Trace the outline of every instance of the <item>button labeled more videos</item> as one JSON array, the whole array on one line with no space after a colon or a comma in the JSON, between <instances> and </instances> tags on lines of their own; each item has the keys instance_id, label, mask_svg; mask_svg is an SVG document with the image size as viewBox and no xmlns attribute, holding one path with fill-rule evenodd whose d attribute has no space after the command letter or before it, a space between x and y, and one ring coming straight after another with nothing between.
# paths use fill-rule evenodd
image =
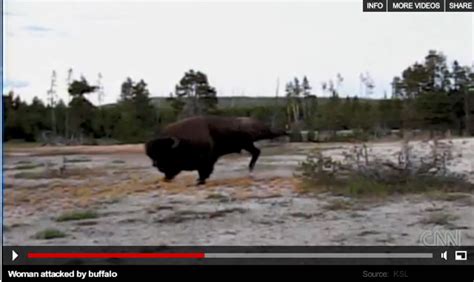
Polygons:
<instances>
[{"instance_id":1,"label":"button labeled more videos","mask_svg":"<svg viewBox=\"0 0 474 282\"><path fill-rule=\"evenodd\" d=\"M455 251L455 260L459 261L463 261L467 260L467 251Z\"/></svg>"}]
</instances>

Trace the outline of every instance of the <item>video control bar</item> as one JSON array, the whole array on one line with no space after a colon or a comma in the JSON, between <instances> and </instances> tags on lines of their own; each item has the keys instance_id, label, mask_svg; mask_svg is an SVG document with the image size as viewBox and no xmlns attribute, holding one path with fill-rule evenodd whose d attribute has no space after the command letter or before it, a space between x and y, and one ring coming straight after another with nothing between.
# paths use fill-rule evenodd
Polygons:
<instances>
[{"instance_id":1,"label":"video control bar","mask_svg":"<svg viewBox=\"0 0 474 282\"><path fill-rule=\"evenodd\" d=\"M474 265L474 247L395 247L350 247L346 248L328 247L182 247L58 247L12 247L3 247L4 263L12 265L48 265L77 263L88 264L169 264L177 263L182 264L260 264L264 263L277 264L293 263L318 264L333 264L340 263L348 265L359 264L363 262L375 264L457 264L467 264Z\"/></svg>"},{"instance_id":2,"label":"video control bar","mask_svg":"<svg viewBox=\"0 0 474 282\"><path fill-rule=\"evenodd\" d=\"M474 0L363 0L363 12L474 12Z\"/></svg>"}]
</instances>

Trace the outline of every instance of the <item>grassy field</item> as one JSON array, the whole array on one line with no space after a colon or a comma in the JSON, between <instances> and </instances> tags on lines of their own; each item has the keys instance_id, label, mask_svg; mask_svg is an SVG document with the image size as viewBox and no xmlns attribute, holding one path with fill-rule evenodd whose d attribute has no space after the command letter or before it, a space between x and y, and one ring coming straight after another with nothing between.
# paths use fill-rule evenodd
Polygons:
<instances>
[{"instance_id":1,"label":"grassy field","mask_svg":"<svg viewBox=\"0 0 474 282\"><path fill-rule=\"evenodd\" d=\"M319 187L317 183L306 183L296 175L297 168L309 152L317 148L334 157L340 157L344 149L350 148L351 144L336 144L284 143L262 148L262 154L252 175L247 168L250 159L247 154L233 155L219 160L209 181L203 186L195 186L197 172L183 172L171 182L162 181L163 176L152 167L141 145L47 147L17 148L5 156L5 244L13 245L192 245L418 245L420 233L435 228L442 230L461 230L464 244L474 244L473 192L460 189L418 189L414 192L391 193L392 186L369 183L363 180L336 187ZM461 173L473 173L469 166L474 164L474 158L468 146L474 145L474 140L456 140L456 144L463 153L461 163L454 163L449 167ZM397 148L397 142L370 144L376 154L386 154Z\"/></svg>"}]
</instances>

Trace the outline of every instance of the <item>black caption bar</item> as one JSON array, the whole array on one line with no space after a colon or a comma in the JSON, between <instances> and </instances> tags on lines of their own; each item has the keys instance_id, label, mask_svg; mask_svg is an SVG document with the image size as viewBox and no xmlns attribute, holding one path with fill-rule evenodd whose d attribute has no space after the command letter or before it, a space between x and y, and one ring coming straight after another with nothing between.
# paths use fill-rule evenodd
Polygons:
<instances>
[{"instance_id":1,"label":"black caption bar","mask_svg":"<svg viewBox=\"0 0 474 282\"><path fill-rule=\"evenodd\" d=\"M433 12L474 12L474 0L363 0L363 11L366 12Z\"/></svg>"},{"instance_id":2,"label":"black caption bar","mask_svg":"<svg viewBox=\"0 0 474 282\"><path fill-rule=\"evenodd\" d=\"M122 281L185 281L189 282L202 281L222 281L227 277L231 276L237 281L246 281L251 277L257 281L294 280L296 276L313 278L310 280L321 280L326 281L330 280L357 281L398 281L402 282L413 281L473 281L472 268L460 266L411 266L406 265L396 266L375 266L369 265L347 266L319 266L302 264L290 266L271 266L267 265L253 266L208 266L204 265L184 266L173 265L163 266L125 265L96 266L74 265L52 266L4 266L3 271L4 282L15 281L25 281L29 282L36 281L105 281L109 282Z\"/></svg>"}]
</instances>

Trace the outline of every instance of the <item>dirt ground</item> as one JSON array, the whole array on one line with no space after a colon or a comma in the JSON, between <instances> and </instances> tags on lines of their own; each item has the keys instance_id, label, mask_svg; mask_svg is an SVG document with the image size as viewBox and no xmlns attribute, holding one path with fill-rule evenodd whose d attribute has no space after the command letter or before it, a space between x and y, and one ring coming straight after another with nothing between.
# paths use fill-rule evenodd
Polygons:
<instances>
[{"instance_id":1,"label":"dirt ground","mask_svg":"<svg viewBox=\"0 0 474 282\"><path fill-rule=\"evenodd\" d=\"M172 183L162 182L162 175L151 166L151 161L145 156L142 145L22 148L8 148L4 158L5 200L4 223L4 244L9 245L421 245L420 237L424 232L434 230L460 230L463 245L474 245L474 193L464 193L400 195L379 198L358 199L322 193L314 194L303 191L300 180L294 176L295 169L309 151L317 147L327 154L336 156L351 144L292 144L266 145L252 175L247 170L249 155L234 155L221 159L207 184L203 186L195 186L196 172L181 173ZM462 156L460 161L452 164L450 168L466 175L474 182L474 139L455 139L455 148ZM390 153L400 145L396 142L369 144L370 148L379 153ZM417 146L423 148L421 141Z\"/></svg>"}]
</instances>

